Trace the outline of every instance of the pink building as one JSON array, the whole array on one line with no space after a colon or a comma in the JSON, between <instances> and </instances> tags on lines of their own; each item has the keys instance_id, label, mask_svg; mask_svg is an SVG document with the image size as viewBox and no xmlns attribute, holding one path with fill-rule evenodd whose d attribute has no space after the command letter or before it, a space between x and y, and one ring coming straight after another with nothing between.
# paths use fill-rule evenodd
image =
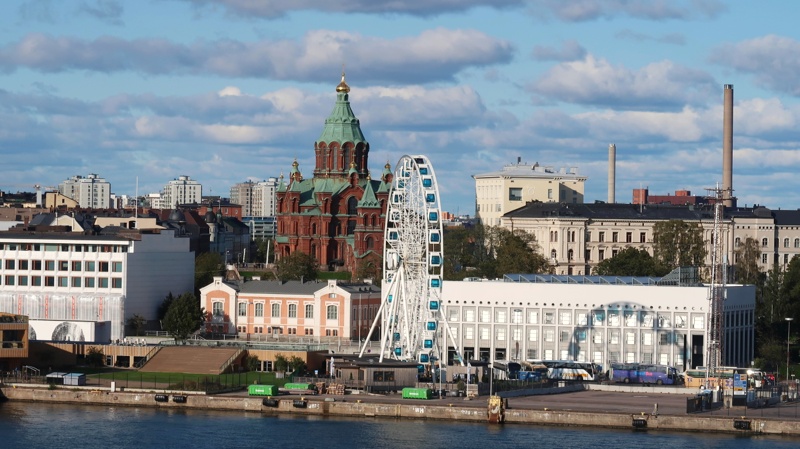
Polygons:
<instances>
[{"instance_id":1,"label":"pink building","mask_svg":"<svg viewBox=\"0 0 800 449\"><path fill-rule=\"evenodd\" d=\"M255 340L261 340L267 337L290 340L324 342L347 338L358 341L365 338L380 306L381 296L380 288L371 284L356 284L342 283L335 280L303 282L297 281L227 281L220 277L215 277L212 283L200 289L201 306L207 311L206 331L221 334L246 336ZM377 338L379 330L372 334Z\"/></svg>"}]
</instances>

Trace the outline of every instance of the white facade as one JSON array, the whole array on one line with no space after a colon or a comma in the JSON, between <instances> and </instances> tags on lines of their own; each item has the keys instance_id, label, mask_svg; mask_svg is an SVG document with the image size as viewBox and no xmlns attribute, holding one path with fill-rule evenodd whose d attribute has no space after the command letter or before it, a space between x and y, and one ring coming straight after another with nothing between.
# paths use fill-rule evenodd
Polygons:
<instances>
[{"instance_id":1,"label":"white facade","mask_svg":"<svg viewBox=\"0 0 800 449\"><path fill-rule=\"evenodd\" d=\"M614 362L635 362L673 365L680 370L704 364L707 354L708 287L608 284L597 277L592 277L596 283L579 283L581 276L561 283L507 282L498 281L468 282L447 281L443 285L443 316L457 341L457 345L466 359L506 360L572 360L598 362L606 369ZM723 345L723 363L727 365L748 366L754 355L754 330L755 286L726 286L727 299L724 304L725 338ZM452 365L455 346L452 341L446 344L449 348L448 359Z\"/></svg>"},{"instance_id":2,"label":"white facade","mask_svg":"<svg viewBox=\"0 0 800 449\"><path fill-rule=\"evenodd\" d=\"M78 205L83 208L104 209L111 207L111 187L109 182L95 174L90 174L86 177L80 176L74 176L62 182L59 186L59 192L64 195L78 202Z\"/></svg>"},{"instance_id":3,"label":"white facade","mask_svg":"<svg viewBox=\"0 0 800 449\"><path fill-rule=\"evenodd\" d=\"M254 182L250 181L236 184L230 188L230 203L242 205L242 216L262 217L275 216L277 180L276 178L270 178L266 181Z\"/></svg>"},{"instance_id":4,"label":"white facade","mask_svg":"<svg viewBox=\"0 0 800 449\"><path fill-rule=\"evenodd\" d=\"M164 187L162 194L162 208L171 209L180 204L187 204L200 203L202 198L202 185L188 176L184 175L168 182Z\"/></svg>"},{"instance_id":5,"label":"white facade","mask_svg":"<svg viewBox=\"0 0 800 449\"><path fill-rule=\"evenodd\" d=\"M577 174L577 168L561 168L557 170L552 167L542 167L537 163L530 165L519 161L505 166L499 171L473 175L476 191L476 217L486 226L498 226L502 216L506 213L519 208L532 201L574 203L582 203L584 199L584 185L587 178Z\"/></svg>"},{"instance_id":6,"label":"white facade","mask_svg":"<svg viewBox=\"0 0 800 449\"><path fill-rule=\"evenodd\" d=\"M112 340L124 338L125 321L137 314L148 320L156 320L158 307L170 291L176 296L193 290L194 274L194 254L190 251L188 238L176 237L171 230L159 233L130 233L130 238L118 236L91 236L56 233L44 234L0 233L0 311L27 315L33 320L88 321L106 323L110 328L108 334Z\"/></svg>"}]
</instances>

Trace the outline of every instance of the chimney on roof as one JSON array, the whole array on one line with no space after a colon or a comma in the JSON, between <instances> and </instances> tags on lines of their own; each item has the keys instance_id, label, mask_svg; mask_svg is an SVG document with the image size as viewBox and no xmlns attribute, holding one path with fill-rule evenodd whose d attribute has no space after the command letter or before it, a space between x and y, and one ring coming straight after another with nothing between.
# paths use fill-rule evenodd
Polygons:
<instances>
[{"instance_id":1,"label":"chimney on roof","mask_svg":"<svg viewBox=\"0 0 800 449\"><path fill-rule=\"evenodd\" d=\"M723 129L723 176L722 187L723 205L726 207L733 207L732 187L733 131L733 84L724 84L724 91Z\"/></svg>"}]
</instances>

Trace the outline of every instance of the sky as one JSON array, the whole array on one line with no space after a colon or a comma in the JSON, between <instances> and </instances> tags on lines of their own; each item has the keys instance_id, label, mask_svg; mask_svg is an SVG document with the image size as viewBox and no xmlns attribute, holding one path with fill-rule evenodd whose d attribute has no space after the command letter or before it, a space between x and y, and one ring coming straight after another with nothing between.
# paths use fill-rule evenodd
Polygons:
<instances>
[{"instance_id":1,"label":"sky","mask_svg":"<svg viewBox=\"0 0 800 449\"><path fill-rule=\"evenodd\" d=\"M733 188L740 205L761 204L774 209L800 209L800 126L800 32L796 26L800 3L792 0L733 1L713 0L52 0L3 0L0 17L0 190L33 192L33 185L55 186L71 176L97 174L110 182L114 193L132 195L156 191L183 174L202 183L205 194L227 196L233 183L288 175L295 158L306 178L313 176L314 145L336 100L335 91L344 65L352 108L370 145L369 168L377 179L387 161L393 166L405 154L427 154L436 172L443 210L474 216L474 174L491 172L518 160L553 167L574 167L586 178L585 201L607 200L608 144L616 144L616 202L631 202L633 189L645 187L655 196L686 189L699 196L722 181L722 128L723 84L734 84Z\"/></svg>"}]
</instances>

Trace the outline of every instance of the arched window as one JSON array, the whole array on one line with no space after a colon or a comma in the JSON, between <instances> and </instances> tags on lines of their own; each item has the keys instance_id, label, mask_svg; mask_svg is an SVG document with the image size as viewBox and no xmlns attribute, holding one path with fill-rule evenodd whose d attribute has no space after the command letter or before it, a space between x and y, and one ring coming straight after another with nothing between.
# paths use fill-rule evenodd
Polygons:
<instances>
[{"instance_id":1,"label":"arched window","mask_svg":"<svg viewBox=\"0 0 800 449\"><path fill-rule=\"evenodd\" d=\"M306 304L305 307L305 318L309 319L314 317L314 312L313 314L314 309L312 304Z\"/></svg>"},{"instance_id":2,"label":"arched window","mask_svg":"<svg viewBox=\"0 0 800 449\"><path fill-rule=\"evenodd\" d=\"M737 247L741 246L741 241L739 237L736 237L735 240L735 247Z\"/></svg>"},{"instance_id":3,"label":"arched window","mask_svg":"<svg viewBox=\"0 0 800 449\"><path fill-rule=\"evenodd\" d=\"M350 196L347 201L347 214L350 215L356 215L357 213L357 208L358 200L354 197L356 196Z\"/></svg>"},{"instance_id":4,"label":"arched window","mask_svg":"<svg viewBox=\"0 0 800 449\"><path fill-rule=\"evenodd\" d=\"M796 248L800 248L800 238L795 238L794 243L794 247Z\"/></svg>"},{"instance_id":5,"label":"arched window","mask_svg":"<svg viewBox=\"0 0 800 449\"><path fill-rule=\"evenodd\" d=\"M789 238L784 238L784 240L783 244L784 248L789 248Z\"/></svg>"},{"instance_id":6,"label":"arched window","mask_svg":"<svg viewBox=\"0 0 800 449\"><path fill-rule=\"evenodd\" d=\"M551 252L551 258L552 260L556 260L557 258L557 253L555 249L554 248Z\"/></svg>"},{"instance_id":7,"label":"arched window","mask_svg":"<svg viewBox=\"0 0 800 449\"><path fill-rule=\"evenodd\" d=\"M767 238L763 238L762 241L762 247L767 247L768 245L768 240Z\"/></svg>"},{"instance_id":8,"label":"arched window","mask_svg":"<svg viewBox=\"0 0 800 449\"><path fill-rule=\"evenodd\" d=\"M574 255L574 251L571 249L569 249L568 252L568 260L571 261L573 260Z\"/></svg>"},{"instance_id":9,"label":"arched window","mask_svg":"<svg viewBox=\"0 0 800 449\"><path fill-rule=\"evenodd\" d=\"M374 245L374 240L371 236L367 236L365 240L365 249L370 250L372 250Z\"/></svg>"},{"instance_id":10,"label":"arched window","mask_svg":"<svg viewBox=\"0 0 800 449\"><path fill-rule=\"evenodd\" d=\"M326 311L327 309L326 318L329 320L334 320L338 319L338 306L334 305L328 305Z\"/></svg>"},{"instance_id":11,"label":"arched window","mask_svg":"<svg viewBox=\"0 0 800 449\"><path fill-rule=\"evenodd\" d=\"M288 304L288 317L291 318L297 318L297 304Z\"/></svg>"},{"instance_id":12,"label":"arched window","mask_svg":"<svg viewBox=\"0 0 800 449\"><path fill-rule=\"evenodd\" d=\"M316 223L312 223L311 228L311 234L313 235L317 235L317 225Z\"/></svg>"}]
</instances>

